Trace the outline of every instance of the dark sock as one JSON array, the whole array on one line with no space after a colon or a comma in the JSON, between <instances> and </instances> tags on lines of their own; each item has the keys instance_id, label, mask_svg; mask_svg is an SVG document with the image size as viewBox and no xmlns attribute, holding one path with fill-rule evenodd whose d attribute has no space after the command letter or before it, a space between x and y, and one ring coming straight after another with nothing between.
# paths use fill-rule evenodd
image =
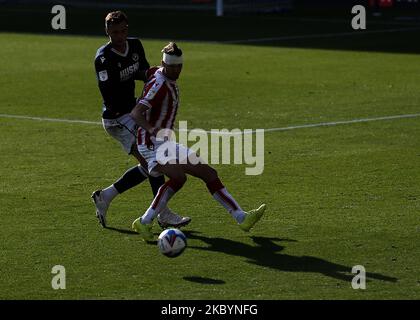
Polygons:
<instances>
[{"instance_id":1,"label":"dark sock","mask_svg":"<svg viewBox=\"0 0 420 320\"><path fill-rule=\"evenodd\" d=\"M139 184L145 180L147 179L144 169L139 166L135 166L126 171L122 177L120 177L120 179L113 184L116 189L120 194L129 189Z\"/></svg>"},{"instance_id":2,"label":"dark sock","mask_svg":"<svg viewBox=\"0 0 420 320\"><path fill-rule=\"evenodd\" d=\"M156 177L149 176L149 180L153 193L153 194L155 198L157 194L159 189L165 182L165 179L163 174L162 176Z\"/></svg>"}]
</instances>

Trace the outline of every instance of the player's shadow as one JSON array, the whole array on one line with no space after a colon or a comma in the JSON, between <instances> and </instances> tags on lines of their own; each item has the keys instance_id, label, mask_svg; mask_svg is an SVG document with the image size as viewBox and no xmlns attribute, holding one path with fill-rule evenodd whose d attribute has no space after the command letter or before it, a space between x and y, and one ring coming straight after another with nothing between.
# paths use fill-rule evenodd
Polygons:
<instances>
[{"instance_id":1,"label":"player's shadow","mask_svg":"<svg viewBox=\"0 0 420 320\"><path fill-rule=\"evenodd\" d=\"M113 231L124 234L133 235L137 235L139 234L134 231L126 229L124 229L113 227L106 226L105 229Z\"/></svg>"},{"instance_id":2,"label":"player's shadow","mask_svg":"<svg viewBox=\"0 0 420 320\"><path fill-rule=\"evenodd\" d=\"M190 249L219 252L231 255L240 256L246 258L248 263L270 268L281 271L288 272L304 272L319 273L329 277L347 282L351 282L355 274L351 273L352 267L347 266L335 263L319 258L311 256L297 256L281 253L284 247L275 242L296 242L296 240L254 236L251 237L256 246L234 241L224 238L211 238L200 235L196 232L192 231L185 231L186 236L190 239L200 240L209 245L205 247L189 246ZM366 272L366 280L373 279L390 282L397 282L397 278L384 275L372 272Z\"/></svg>"}]
</instances>

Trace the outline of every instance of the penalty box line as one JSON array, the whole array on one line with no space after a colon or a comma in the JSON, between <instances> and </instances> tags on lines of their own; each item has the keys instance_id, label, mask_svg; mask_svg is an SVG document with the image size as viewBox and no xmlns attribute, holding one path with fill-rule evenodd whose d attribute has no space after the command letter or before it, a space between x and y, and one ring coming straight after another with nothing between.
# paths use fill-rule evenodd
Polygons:
<instances>
[{"instance_id":1,"label":"penalty box line","mask_svg":"<svg viewBox=\"0 0 420 320\"><path fill-rule=\"evenodd\" d=\"M367 122L382 121L411 118L415 118L420 117L420 113L416 113L414 114L408 114L388 116L379 117L371 118L365 118L341 121L327 122L318 123L301 125L297 125L284 127L263 129L264 133L269 132L276 132L300 129L309 128L324 127ZM37 117L17 115L5 114L0 114L0 118L18 119L39 121L46 122L56 122L76 124L103 125L102 123L97 121L75 120L69 119L65 119L42 117ZM254 133L259 129L255 129L243 132L223 132L212 130L205 130L205 132L210 134L225 135L234 135L249 134ZM189 132L193 130L182 130L175 129L175 131L185 131Z\"/></svg>"}]
</instances>

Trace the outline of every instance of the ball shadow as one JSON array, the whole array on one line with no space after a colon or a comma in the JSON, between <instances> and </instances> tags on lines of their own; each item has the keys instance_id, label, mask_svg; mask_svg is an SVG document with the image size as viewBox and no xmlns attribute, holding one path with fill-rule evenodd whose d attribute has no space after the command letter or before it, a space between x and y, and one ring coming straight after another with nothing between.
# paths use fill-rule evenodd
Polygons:
<instances>
[{"instance_id":1,"label":"ball shadow","mask_svg":"<svg viewBox=\"0 0 420 320\"><path fill-rule=\"evenodd\" d=\"M222 280L215 279L202 277L196 276L184 276L183 279L187 281L203 284L225 284L226 282Z\"/></svg>"}]
</instances>

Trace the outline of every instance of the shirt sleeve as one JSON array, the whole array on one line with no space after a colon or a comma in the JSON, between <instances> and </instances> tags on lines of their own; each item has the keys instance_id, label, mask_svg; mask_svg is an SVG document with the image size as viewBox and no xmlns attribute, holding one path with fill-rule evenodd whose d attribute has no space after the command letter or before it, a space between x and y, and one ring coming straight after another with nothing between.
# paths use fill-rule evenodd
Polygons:
<instances>
[{"instance_id":1,"label":"shirt sleeve","mask_svg":"<svg viewBox=\"0 0 420 320\"><path fill-rule=\"evenodd\" d=\"M145 87L144 92L142 97L139 99L139 103L141 103L149 107L150 108L154 108L161 107L162 104L167 94L167 89L166 85L162 82L154 81L156 82L148 83Z\"/></svg>"},{"instance_id":2,"label":"shirt sleeve","mask_svg":"<svg viewBox=\"0 0 420 320\"><path fill-rule=\"evenodd\" d=\"M145 73L147 81L152 80L150 79L154 76L155 72L160 68L156 66L152 67L151 67L145 71Z\"/></svg>"},{"instance_id":3,"label":"shirt sleeve","mask_svg":"<svg viewBox=\"0 0 420 320\"><path fill-rule=\"evenodd\" d=\"M115 75L115 70L111 67L107 60L105 56L99 55L95 60L95 70L99 88L104 101L107 105L107 107L112 108L112 106L115 102L113 101L115 96L113 92L115 89L114 83L118 82L118 78L116 74Z\"/></svg>"}]
</instances>

